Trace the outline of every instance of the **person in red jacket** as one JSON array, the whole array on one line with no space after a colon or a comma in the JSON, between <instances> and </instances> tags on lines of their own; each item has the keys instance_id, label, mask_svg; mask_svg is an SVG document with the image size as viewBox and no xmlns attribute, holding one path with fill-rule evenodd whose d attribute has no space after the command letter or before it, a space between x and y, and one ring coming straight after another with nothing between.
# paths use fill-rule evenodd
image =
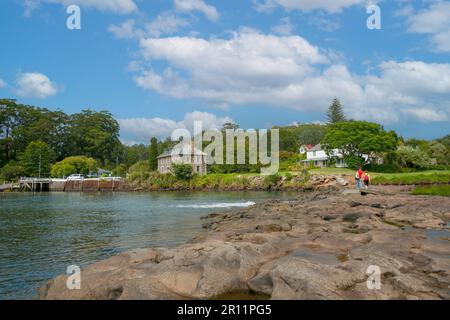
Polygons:
<instances>
[{"instance_id":1,"label":"person in red jacket","mask_svg":"<svg viewBox=\"0 0 450 320\"><path fill-rule=\"evenodd\" d=\"M363 171L360 166L355 176L356 184L357 189L359 189L363 188L363 183L364 171Z\"/></svg>"}]
</instances>

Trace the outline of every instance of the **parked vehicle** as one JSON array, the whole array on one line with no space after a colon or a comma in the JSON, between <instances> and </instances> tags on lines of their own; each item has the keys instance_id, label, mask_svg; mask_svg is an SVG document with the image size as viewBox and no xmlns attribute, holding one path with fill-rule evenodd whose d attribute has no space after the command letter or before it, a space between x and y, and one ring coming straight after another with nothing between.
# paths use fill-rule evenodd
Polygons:
<instances>
[{"instance_id":1,"label":"parked vehicle","mask_svg":"<svg viewBox=\"0 0 450 320\"><path fill-rule=\"evenodd\" d=\"M84 179L84 175L82 174L74 174L70 175L67 179L67 181L80 181Z\"/></svg>"}]
</instances>

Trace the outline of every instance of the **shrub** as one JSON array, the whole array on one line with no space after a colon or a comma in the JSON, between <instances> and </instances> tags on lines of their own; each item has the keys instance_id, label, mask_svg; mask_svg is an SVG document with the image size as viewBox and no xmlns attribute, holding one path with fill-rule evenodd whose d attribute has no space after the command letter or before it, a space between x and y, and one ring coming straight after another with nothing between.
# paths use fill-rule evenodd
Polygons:
<instances>
[{"instance_id":1,"label":"shrub","mask_svg":"<svg viewBox=\"0 0 450 320\"><path fill-rule=\"evenodd\" d=\"M409 146L402 146L397 149L398 163L401 167L415 168L418 169L425 169L430 168L433 164L432 159L425 152L420 149Z\"/></svg>"},{"instance_id":2,"label":"shrub","mask_svg":"<svg viewBox=\"0 0 450 320\"><path fill-rule=\"evenodd\" d=\"M287 181L291 181L293 179L293 175L290 173L286 173L286 175L285 176Z\"/></svg>"},{"instance_id":3,"label":"shrub","mask_svg":"<svg viewBox=\"0 0 450 320\"><path fill-rule=\"evenodd\" d=\"M10 181L15 180L19 178L24 175L24 171L22 167L17 161L11 160L0 170L0 179L4 180L5 181Z\"/></svg>"},{"instance_id":4,"label":"shrub","mask_svg":"<svg viewBox=\"0 0 450 320\"><path fill-rule=\"evenodd\" d=\"M119 166L115 167L112 171L113 175L119 177L125 177L127 172L127 169L125 164L120 164Z\"/></svg>"},{"instance_id":5,"label":"shrub","mask_svg":"<svg viewBox=\"0 0 450 320\"><path fill-rule=\"evenodd\" d=\"M192 178L193 174L192 166L188 164L172 164L172 171L173 175L178 179L176 180L189 180Z\"/></svg>"},{"instance_id":6,"label":"shrub","mask_svg":"<svg viewBox=\"0 0 450 320\"><path fill-rule=\"evenodd\" d=\"M276 174L272 175L270 175L266 176L264 180L267 185L272 186L277 185L280 181L283 178L280 175Z\"/></svg>"},{"instance_id":7,"label":"shrub","mask_svg":"<svg viewBox=\"0 0 450 320\"><path fill-rule=\"evenodd\" d=\"M60 162L56 163L52 166L51 173L52 177L61 177L68 176L72 174L82 174L86 175L97 170L97 162L95 159L84 156L72 156L66 158Z\"/></svg>"},{"instance_id":8,"label":"shrub","mask_svg":"<svg viewBox=\"0 0 450 320\"><path fill-rule=\"evenodd\" d=\"M150 167L150 165L148 161L139 161L130 167L128 171L129 175L128 176L128 180L131 182L139 183L149 179L152 171Z\"/></svg>"}]
</instances>

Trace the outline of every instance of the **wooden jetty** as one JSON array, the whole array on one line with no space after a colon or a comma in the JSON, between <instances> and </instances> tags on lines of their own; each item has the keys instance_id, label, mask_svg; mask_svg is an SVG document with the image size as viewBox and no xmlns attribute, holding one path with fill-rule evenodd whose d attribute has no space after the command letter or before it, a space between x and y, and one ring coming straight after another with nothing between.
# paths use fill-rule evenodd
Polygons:
<instances>
[{"instance_id":1,"label":"wooden jetty","mask_svg":"<svg viewBox=\"0 0 450 320\"><path fill-rule=\"evenodd\" d=\"M107 191L126 191L130 189L127 183L121 179L116 178L96 179L71 180L61 179L39 178L21 178L18 183L11 183L0 185L0 192L16 191L23 192L84 192Z\"/></svg>"}]
</instances>

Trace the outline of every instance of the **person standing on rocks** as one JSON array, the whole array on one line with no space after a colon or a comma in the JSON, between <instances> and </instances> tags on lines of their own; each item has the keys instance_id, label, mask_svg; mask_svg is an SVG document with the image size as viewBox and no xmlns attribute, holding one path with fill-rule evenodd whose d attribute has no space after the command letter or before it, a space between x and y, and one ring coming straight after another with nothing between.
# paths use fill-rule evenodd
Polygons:
<instances>
[{"instance_id":1,"label":"person standing on rocks","mask_svg":"<svg viewBox=\"0 0 450 320\"><path fill-rule=\"evenodd\" d=\"M356 188L358 189L362 189L363 187L363 183L364 171L363 171L360 166L355 176L356 184Z\"/></svg>"},{"instance_id":2,"label":"person standing on rocks","mask_svg":"<svg viewBox=\"0 0 450 320\"><path fill-rule=\"evenodd\" d=\"M363 178L365 189L368 189L370 184L371 179L369 174L367 171L364 175L364 178Z\"/></svg>"}]
</instances>

